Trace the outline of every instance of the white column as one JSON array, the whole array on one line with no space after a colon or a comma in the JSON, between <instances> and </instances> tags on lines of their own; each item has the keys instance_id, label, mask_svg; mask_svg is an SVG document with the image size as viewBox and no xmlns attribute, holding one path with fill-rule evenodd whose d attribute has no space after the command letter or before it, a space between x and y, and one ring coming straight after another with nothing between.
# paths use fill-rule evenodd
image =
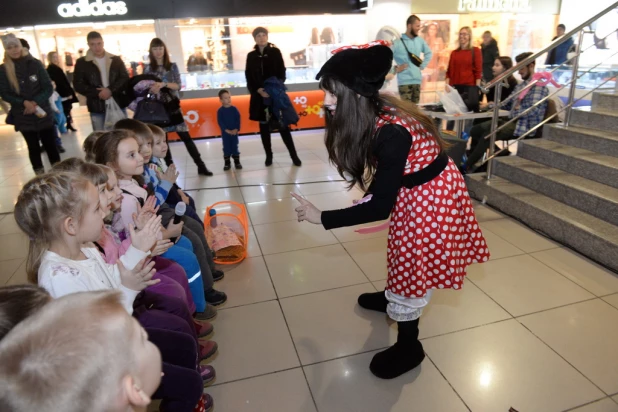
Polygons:
<instances>
[{"instance_id":1,"label":"white column","mask_svg":"<svg viewBox=\"0 0 618 412\"><path fill-rule=\"evenodd\" d=\"M409 0L373 0L373 6L366 11L368 38L369 41L374 40L379 30L385 26L391 26L398 29L400 33L406 32L406 20L412 14L412 2Z\"/></svg>"}]
</instances>

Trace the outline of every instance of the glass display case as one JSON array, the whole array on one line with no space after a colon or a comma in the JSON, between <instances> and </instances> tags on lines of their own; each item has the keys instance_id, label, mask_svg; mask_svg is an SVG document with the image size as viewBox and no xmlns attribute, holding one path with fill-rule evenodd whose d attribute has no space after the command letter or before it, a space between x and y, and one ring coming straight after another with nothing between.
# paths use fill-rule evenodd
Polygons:
<instances>
[{"instance_id":1,"label":"glass display case","mask_svg":"<svg viewBox=\"0 0 618 412\"><path fill-rule=\"evenodd\" d=\"M235 70L229 70L227 71L206 71L183 73L181 74L182 86L182 91L206 90L215 89L246 87L245 71ZM304 67L287 68L286 73L287 78L286 85L294 84L317 83L315 79L319 69Z\"/></svg>"},{"instance_id":2,"label":"glass display case","mask_svg":"<svg viewBox=\"0 0 618 412\"><path fill-rule=\"evenodd\" d=\"M578 70L580 77L577 81L577 88L590 90L599 86L608 79L610 80L601 87L605 88L614 88L616 85L616 77L618 74L618 66L608 66L606 67L600 66L590 70L591 66L579 66ZM553 75L557 83L562 84L567 84L572 78L572 67L562 67L554 72ZM544 70L550 70L549 66Z\"/></svg>"}]
</instances>

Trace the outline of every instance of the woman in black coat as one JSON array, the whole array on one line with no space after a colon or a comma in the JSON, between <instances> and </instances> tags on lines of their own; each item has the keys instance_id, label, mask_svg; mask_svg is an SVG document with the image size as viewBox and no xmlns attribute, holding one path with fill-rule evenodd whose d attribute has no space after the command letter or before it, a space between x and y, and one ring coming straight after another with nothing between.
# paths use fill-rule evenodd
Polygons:
<instances>
[{"instance_id":1,"label":"woman in black coat","mask_svg":"<svg viewBox=\"0 0 618 412\"><path fill-rule=\"evenodd\" d=\"M41 157L40 141L42 142L50 162L53 165L61 160L55 142L56 134L53 117L53 113L49 100L53 92L52 83L42 63L30 55L26 49L22 47L21 42L12 34L2 36L2 43L5 49L4 64L0 65L0 97L12 106L7 119L7 123L13 124L16 130L22 133L27 143L30 161L36 174L41 174L45 172Z\"/></svg>"},{"instance_id":2,"label":"woman in black coat","mask_svg":"<svg viewBox=\"0 0 618 412\"><path fill-rule=\"evenodd\" d=\"M76 95L66 75L60 66L59 54L55 51L53 51L47 54L48 62L47 72L52 81L56 83L56 90L62 99L62 103L67 122L66 126L68 130L75 132L77 131L73 126L71 112L72 108L72 104L78 102Z\"/></svg>"},{"instance_id":3,"label":"woman in black coat","mask_svg":"<svg viewBox=\"0 0 618 412\"><path fill-rule=\"evenodd\" d=\"M250 119L260 122L260 134L266 155L265 166L272 166L273 159L270 131L267 114L268 106L265 105L264 100L270 97L264 90L264 81L273 76L284 82L286 78L286 68L280 50L268 41L268 32L266 28L258 27L252 32L256 43L254 50L248 53L245 71L248 89L250 93ZM279 129L283 141L287 148L295 166L301 166L301 161L297 155L290 129Z\"/></svg>"}]
</instances>

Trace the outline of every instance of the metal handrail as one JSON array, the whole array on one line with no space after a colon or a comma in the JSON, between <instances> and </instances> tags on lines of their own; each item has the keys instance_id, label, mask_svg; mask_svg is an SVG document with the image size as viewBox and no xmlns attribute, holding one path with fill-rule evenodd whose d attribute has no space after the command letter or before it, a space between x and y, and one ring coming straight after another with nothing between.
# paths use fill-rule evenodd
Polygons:
<instances>
[{"instance_id":1,"label":"metal handrail","mask_svg":"<svg viewBox=\"0 0 618 412\"><path fill-rule=\"evenodd\" d=\"M506 148L494 153L494 149L497 132L514 122L551 98L561 90L559 89L542 99L498 128L500 109L504 103L517 97L513 93L502 103L501 98L503 81L514 73L534 62L538 57L562 44L579 32L576 52L575 56L552 69L549 73L552 73L568 63L572 61L572 78L565 86L570 85L568 102L559 112L544 120L518 138L512 143L507 144L507 148L512 144L521 140L537 130L559 114L565 111L564 127L569 127L575 96L576 84L578 79L603 63L599 63L579 76L579 59L582 53L592 47L591 45L582 51L582 44L585 31L584 28L601 17L618 7L618 1L614 4L581 24L537 53L533 54L498 76L481 89L486 92L495 86L494 100L495 98L495 105L491 122L490 134L484 139L489 139L489 154L483 164L487 163L487 178L491 179L493 171L493 159ZM538 81L532 81L523 88L518 94L535 86ZM588 95L609 81L609 79L586 94ZM617 54L613 53L610 58Z\"/></svg>"},{"instance_id":2,"label":"metal handrail","mask_svg":"<svg viewBox=\"0 0 618 412\"><path fill-rule=\"evenodd\" d=\"M618 1L602 11L598 13L564 35L555 40L546 47L509 69L495 78L489 83L482 87L483 92L486 93L492 88L496 86L500 81L508 77L516 72L521 68L526 66L536 61L537 58L567 41L593 22L618 7Z\"/></svg>"}]
</instances>

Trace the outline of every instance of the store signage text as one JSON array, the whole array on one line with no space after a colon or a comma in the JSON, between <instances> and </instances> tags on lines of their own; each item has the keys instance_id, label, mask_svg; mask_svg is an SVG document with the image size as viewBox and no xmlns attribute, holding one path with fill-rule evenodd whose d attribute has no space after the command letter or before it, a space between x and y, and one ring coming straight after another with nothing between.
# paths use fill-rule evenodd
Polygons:
<instances>
[{"instance_id":1,"label":"store signage text","mask_svg":"<svg viewBox=\"0 0 618 412\"><path fill-rule=\"evenodd\" d=\"M59 15L64 18L77 17L123 15L127 14L128 10L125 2L121 1L107 1L97 0L91 3L87 0L79 0L79 2L71 4L67 3L60 4L57 9Z\"/></svg>"},{"instance_id":2,"label":"store signage text","mask_svg":"<svg viewBox=\"0 0 618 412\"><path fill-rule=\"evenodd\" d=\"M502 12L506 13L529 12L531 11L531 6L532 0L459 0L458 12Z\"/></svg>"}]
</instances>

